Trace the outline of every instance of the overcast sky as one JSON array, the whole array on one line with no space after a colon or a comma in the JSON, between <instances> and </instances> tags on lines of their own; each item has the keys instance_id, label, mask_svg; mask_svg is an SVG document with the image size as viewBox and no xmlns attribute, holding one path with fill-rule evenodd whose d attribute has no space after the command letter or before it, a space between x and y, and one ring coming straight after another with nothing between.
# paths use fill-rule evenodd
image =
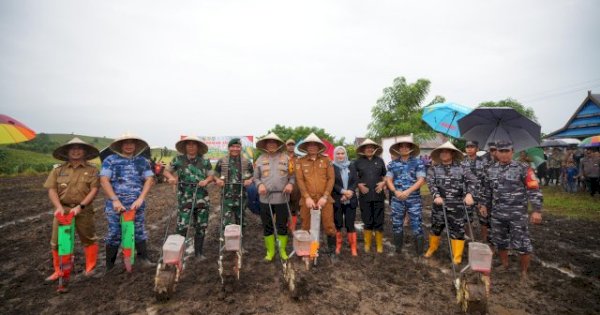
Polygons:
<instances>
[{"instance_id":1,"label":"overcast sky","mask_svg":"<svg viewBox=\"0 0 600 315\"><path fill-rule=\"evenodd\" d=\"M153 146L173 146L179 135L192 133L203 136L238 135L262 135L275 124L317 126L338 137L344 136L349 141L366 133L372 106L396 77L405 76L410 83L424 77L432 82L428 101L439 94L451 101L473 107L484 101L496 101L511 97L534 109L545 134L562 127L587 95L587 89L600 94L600 0L547 1L348 1L219 0L207 1L52 1L0 0L0 112L20 120L38 132L79 134L114 137L127 130L142 136Z\"/></svg>"}]
</instances>

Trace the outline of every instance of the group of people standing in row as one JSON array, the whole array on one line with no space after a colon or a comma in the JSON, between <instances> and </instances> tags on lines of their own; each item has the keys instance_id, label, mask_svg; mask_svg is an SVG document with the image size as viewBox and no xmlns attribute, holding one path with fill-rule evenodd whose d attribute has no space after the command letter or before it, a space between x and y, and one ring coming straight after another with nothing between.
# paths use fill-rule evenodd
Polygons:
<instances>
[{"instance_id":1,"label":"group of people standing in row","mask_svg":"<svg viewBox=\"0 0 600 315\"><path fill-rule=\"evenodd\" d=\"M563 186L565 191L572 193L585 190L593 197L596 193L600 194L600 151L596 148L591 147L583 149L578 149L574 147L570 147L564 148L555 147L544 153L544 160L537 168L537 173L544 186L551 184ZM528 162L527 156L522 153L520 159L523 161Z\"/></svg>"},{"instance_id":2,"label":"group of people standing in row","mask_svg":"<svg viewBox=\"0 0 600 315\"><path fill-rule=\"evenodd\" d=\"M177 185L177 233L185 235L189 226L194 227L194 251L198 260L205 260L203 246L210 208L210 199L206 187L213 182L222 189L224 225L243 223L244 203L248 200L247 188L255 186L259 195L266 261L272 261L278 244L280 259L288 259L287 251L288 235L296 229L298 214L301 220L301 230L310 231L312 209L320 210L322 227L326 235L328 252L332 260L337 260L342 251L344 229L352 256L358 256L355 220L357 206L361 211L365 253L371 252L374 238L376 254L384 253L383 233L385 200L389 198L395 252L401 253L404 242L404 224L406 215L415 241L415 256L431 258L438 248L444 227L449 231L454 264L461 264L465 240L465 223L469 216L479 218L482 239L490 242L497 251L504 269L508 268L508 249L520 253L522 278L526 276L532 248L528 233L528 220L536 224L541 221L542 195L534 172L527 164L512 160L512 144L508 141L488 142L489 154L483 157L476 156L480 144L473 141L467 142L465 155L448 141L431 152L432 166L427 167L419 157L419 147L410 136L397 137L390 150L393 159L387 166L381 157L382 147L368 138L357 147L358 159L350 162L344 146L335 147L333 162L323 153L327 146L314 134L309 135L297 148L306 155L299 157L294 154L295 142L292 138L285 142L272 132L258 141L256 147L263 152L254 163L241 156L242 146L240 139L232 139L228 144L228 154L218 161L214 169L209 160L202 157L209 149L202 140L193 136L184 137L175 144L178 154L164 172L168 182ZM105 196L105 213L108 224L106 239L106 271L113 270L121 241L120 217L123 212L134 210L136 260L143 265L151 266L146 243L148 236L145 227L145 201L153 182L153 174L148 159L137 155L149 146L145 141L131 134L125 134L109 145L114 153L103 160L101 170L86 162L100 155L96 148L77 138L54 150L54 157L64 162L52 171L44 185L48 190L50 199L58 214L73 213L77 218L75 225L85 249L85 275L94 276L98 249L97 238L94 227L92 203L101 185ZM433 201L429 246L425 253L425 233L422 227L423 208L420 187L428 185ZM58 221L55 217L51 242L54 270L46 281L54 281L63 276L60 266L56 239ZM532 205L533 213L528 216L528 202Z\"/></svg>"}]
</instances>

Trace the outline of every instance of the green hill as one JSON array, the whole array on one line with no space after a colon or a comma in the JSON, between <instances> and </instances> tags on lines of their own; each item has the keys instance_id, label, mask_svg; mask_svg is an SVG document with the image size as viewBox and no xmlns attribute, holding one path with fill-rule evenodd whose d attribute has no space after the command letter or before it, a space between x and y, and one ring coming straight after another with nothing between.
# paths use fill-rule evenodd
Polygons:
<instances>
[{"instance_id":1,"label":"green hill","mask_svg":"<svg viewBox=\"0 0 600 315\"><path fill-rule=\"evenodd\" d=\"M108 146L114 141L110 138L70 134L53 134L39 133L33 140L16 144L6 145L0 145L0 175L9 175L33 173L42 173L50 171L54 165L61 162L52 158L52 152L58 147L75 137L77 137L101 150ZM176 151L172 150L168 150L165 156L161 154L162 149L156 148L151 150L152 157L163 162L168 163L176 155ZM100 165L100 159L95 159L90 162Z\"/></svg>"},{"instance_id":2,"label":"green hill","mask_svg":"<svg viewBox=\"0 0 600 315\"><path fill-rule=\"evenodd\" d=\"M106 147L112 143L114 139L103 137L86 136L82 135L68 134L47 134L50 140L58 143L63 144L70 140L74 137L77 137L86 142L93 145L101 150Z\"/></svg>"},{"instance_id":3,"label":"green hill","mask_svg":"<svg viewBox=\"0 0 600 315\"><path fill-rule=\"evenodd\" d=\"M109 145L113 140L109 138L88 136L72 134L53 134L39 133L33 140L25 142L7 145L8 148L31 151L41 153L51 153L58 147L75 137L78 137L84 141L93 145L99 149L102 149Z\"/></svg>"}]
</instances>

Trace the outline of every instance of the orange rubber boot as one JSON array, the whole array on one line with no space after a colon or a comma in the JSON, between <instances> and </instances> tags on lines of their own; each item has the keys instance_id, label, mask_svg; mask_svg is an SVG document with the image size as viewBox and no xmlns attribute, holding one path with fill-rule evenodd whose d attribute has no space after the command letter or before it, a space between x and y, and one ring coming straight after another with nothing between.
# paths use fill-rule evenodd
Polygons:
<instances>
[{"instance_id":1,"label":"orange rubber boot","mask_svg":"<svg viewBox=\"0 0 600 315\"><path fill-rule=\"evenodd\" d=\"M97 257L98 251L98 246L97 244L94 244L84 247L86 264L85 274L86 276L90 276L93 272L96 266Z\"/></svg>"},{"instance_id":2,"label":"orange rubber boot","mask_svg":"<svg viewBox=\"0 0 600 315\"><path fill-rule=\"evenodd\" d=\"M58 278L62 276L62 273L60 269L58 250L52 250L53 261L54 273L45 279L45 281L50 282L56 281Z\"/></svg>"},{"instance_id":3,"label":"orange rubber boot","mask_svg":"<svg viewBox=\"0 0 600 315\"><path fill-rule=\"evenodd\" d=\"M338 255L340 254L343 241L342 234L343 233L339 232L340 231L336 232L336 243L335 254Z\"/></svg>"},{"instance_id":4,"label":"orange rubber boot","mask_svg":"<svg viewBox=\"0 0 600 315\"><path fill-rule=\"evenodd\" d=\"M346 233L348 234L348 241L350 245L351 249L352 256L357 256L357 233L355 232Z\"/></svg>"}]
</instances>

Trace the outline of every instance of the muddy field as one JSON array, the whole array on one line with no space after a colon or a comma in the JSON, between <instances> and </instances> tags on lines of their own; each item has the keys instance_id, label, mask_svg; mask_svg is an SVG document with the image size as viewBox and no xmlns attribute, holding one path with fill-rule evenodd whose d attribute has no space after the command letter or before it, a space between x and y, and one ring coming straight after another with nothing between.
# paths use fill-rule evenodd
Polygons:
<instances>
[{"instance_id":1,"label":"muddy field","mask_svg":"<svg viewBox=\"0 0 600 315\"><path fill-rule=\"evenodd\" d=\"M104 277L87 279L78 274L70 285L71 293L58 295L54 284L45 284L43 279L51 273L51 259L49 243L51 228L51 207L43 186L44 177L0 178L0 314L296 314L460 314L459 308L455 306L445 240L434 258L424 263L415 262L412 254L414 249L410 237L402 255L389 256L391 231L386 229L386 252L382 255L365 255L359 239L359 257L351 257L346 245L339 262L333 265L324 256L318 266L304 275L309 282L298 299L290 297L283 287L278 263L262 263L264 252L259 218L248 211L244 246L247 251L240 281L222 287L217 269L218 219L215 210L211 216L205 249L208 260L189 264L172 300L166 303L156 303L153 294L154 270L137 270L132 274L114 272ZM492 273L492 295L489 309L491 314L600 314L600 236L596 224L547 215L542 225L532 227L531 232L536 254L530 270L530 284L519 285L517 256L511 256L512 273ZM147 226L151 237L149 243L152 259L158 258L167 217L175 208L173 187L162 184L154 187L149 197L147 209ZM102 196L95 201L98 235L103 236L106 230ZM76 273L80 273L84 265L82 248L78 245L76 252ZM104 244L100 241L99 269L104 270ZM425 223L430 219L426 213Z\"/></svg>"}]
</instances>

